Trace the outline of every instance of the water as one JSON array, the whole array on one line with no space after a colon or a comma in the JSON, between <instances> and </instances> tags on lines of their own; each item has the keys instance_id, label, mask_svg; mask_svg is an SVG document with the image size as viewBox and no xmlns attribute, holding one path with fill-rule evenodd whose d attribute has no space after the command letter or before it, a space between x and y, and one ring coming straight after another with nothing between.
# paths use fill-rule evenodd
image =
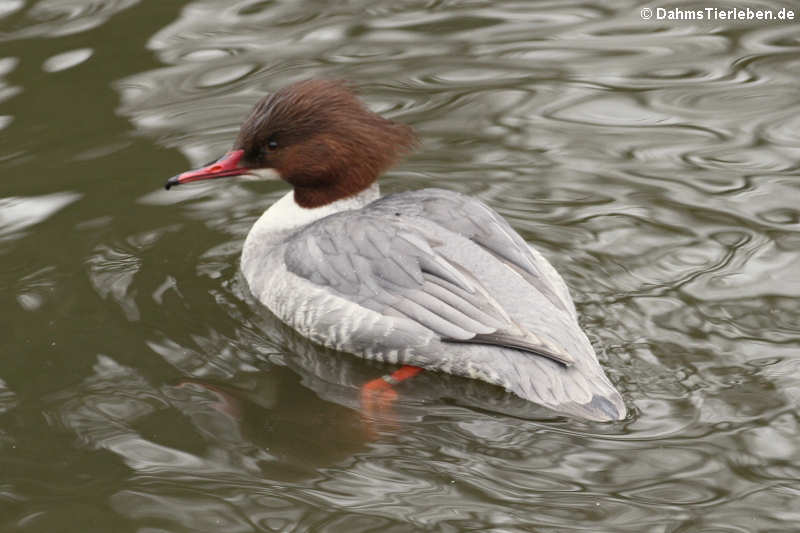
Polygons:
<instances>
[{"instance_id":1,"label":"water","mask_svg":"<svg viewBox=\"0 0 800 533\"><path fill-rule=\"evenodd\" d=\"M0 1L0 400L0 531L238 532L265 531L498 531L718 532L793 531L800 516L800 357L800 173L800 53L798 23L644 20L633 2L311 2L76 0ZM570 285L585 327L610 377L625 396L631 415L619 424L592 424L550 415L481 383L425 373L407 386L395 411L373 420L359 410L358 387L386 369L314 347L253 306L238 273L238 254L248 227L286 189L277 183L211 182L164 192L165 178L224 153L251 105L265 92L311 76L351 79L373 109L417 128L422 148L382 179L385 192L437 186L473 194L498 210L557 266ZM719 5L758 9L798 8L792 3L756 2Z\"/></svg>"}]
</instances>

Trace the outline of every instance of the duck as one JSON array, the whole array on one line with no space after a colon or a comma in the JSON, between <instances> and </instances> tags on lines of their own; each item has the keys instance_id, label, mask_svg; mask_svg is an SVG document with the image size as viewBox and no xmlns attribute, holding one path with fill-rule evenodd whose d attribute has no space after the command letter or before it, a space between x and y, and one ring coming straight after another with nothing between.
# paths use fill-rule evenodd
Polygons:
<instances>
[{"instance_id":1,"label":"duck","mask_svg":"<svg viewBox=\"0 0 800 533\"><path fill-rule=\"evenodd\" d=\"M617 421L627 417L625 402L604 371L583 329L566 283L547 259L491 207L469 195L437 187L380 195L377 178L419 144L413 128L370 111L348 83L338 80L311 79L295 82L261 98L244 121L230 151L211 164L170 177L165 188L206 180L242 176L287 182L292 189L264 211L251 228L242 247L240 269L253 297L283 322L318 345L400 368L364 385L364 391L395 394L392 387L422 371L439 372L487 382L555 413L593 421Z\"/></svg>"}]
</instances>

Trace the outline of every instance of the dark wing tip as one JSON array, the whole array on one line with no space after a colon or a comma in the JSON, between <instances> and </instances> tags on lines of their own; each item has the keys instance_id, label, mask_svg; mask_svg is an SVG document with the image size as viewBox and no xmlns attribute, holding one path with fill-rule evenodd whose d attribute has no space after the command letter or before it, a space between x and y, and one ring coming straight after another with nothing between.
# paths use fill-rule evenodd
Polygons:
<instances>
[{"instance_id":1,"label":"dark wing tip","mask_svg":"<svg viewBox=\"0 0 800 533\"><path fill-rule=\"evenodd\" d=\"M450 338L441 338L441 342L456 343L479 344L491 345L508 348L516 349L549 359L566 367L573 365L575 361L566 353L559 354L544 348L540 345L531 343L520 337L498 331L493 333L485 334L477 334L470 338L465 340Z\"/></svg>"}]
</instances>

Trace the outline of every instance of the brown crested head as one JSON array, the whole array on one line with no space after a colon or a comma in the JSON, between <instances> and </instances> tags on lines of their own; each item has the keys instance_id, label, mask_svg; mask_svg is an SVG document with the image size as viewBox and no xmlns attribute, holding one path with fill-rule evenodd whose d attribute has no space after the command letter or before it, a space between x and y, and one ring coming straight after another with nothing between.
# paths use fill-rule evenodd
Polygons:
<instances>
[{"instance_id":1,"label":"brown crested head","mask_svg":"<svg viewBox=\"0 0 800 533\"><path fill-rule=\"evenodd\" d=\"M274 169L282 178L293 186L296 203L304 207L316 207L357 193L367 188L403 154L411 150L417 139L409 126L390 121L369 110L343 82L329 80L309 80L292 84L262 99L255 107L242 126L233 148L242 151L240 166L256 169Z\"/></svg>"}]
</instances>

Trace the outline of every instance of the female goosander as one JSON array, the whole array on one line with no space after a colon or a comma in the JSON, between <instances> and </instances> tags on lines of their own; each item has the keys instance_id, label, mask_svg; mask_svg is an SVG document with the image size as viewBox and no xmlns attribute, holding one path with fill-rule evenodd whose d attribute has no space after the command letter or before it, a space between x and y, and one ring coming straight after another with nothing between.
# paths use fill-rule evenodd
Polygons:
<instances>
[{"instance_id":1,"label":"female goosander","mask_svg":"<svg viewBox=\"0 0 800 533\"><path fill-rule=\"evenodd\" d=\"M601 369L591 344L579 326L576 311L565 283L548 261L521 238L500 215L476 199L447 190L427 189L380 197L376 178L415 145L415 135L409 126L392 122L368 110L344 84L334 81L310 80L293 84L261 99L244 123L231 151L213 164L169 178L166 187L201 180L244 175L285 180L294 189L266 210L250 230L243 247L240 267L253 295L285 323L320 345L381 362L406 365L401 379L421 368L487 381L555 411L593 420L620 420L627 414L623 400Z\"/></svg>"}]
</instances>

